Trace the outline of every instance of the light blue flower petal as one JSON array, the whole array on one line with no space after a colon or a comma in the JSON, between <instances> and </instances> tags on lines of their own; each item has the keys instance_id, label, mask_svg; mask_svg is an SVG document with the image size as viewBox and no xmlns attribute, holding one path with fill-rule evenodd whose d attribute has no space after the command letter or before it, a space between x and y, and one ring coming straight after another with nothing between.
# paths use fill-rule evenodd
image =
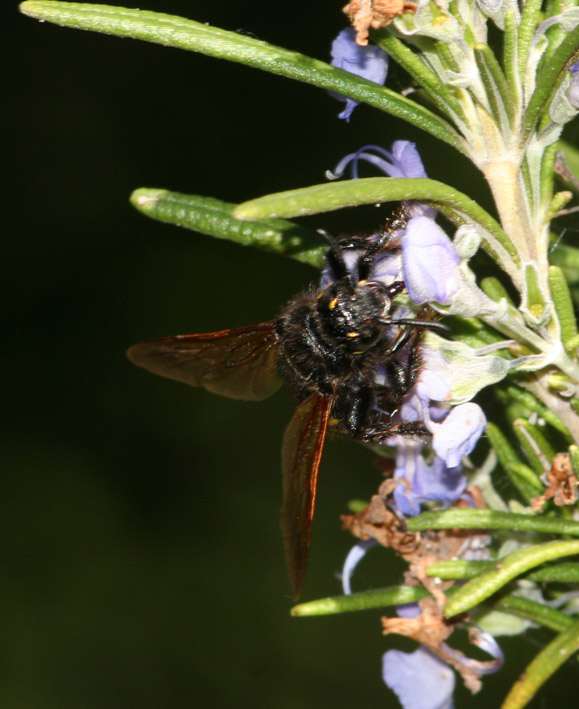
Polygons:
<instances>
[{"instance_id":1,"label":"light blue flower petal","mask_svg":"<svg viewBox=\"0 0 579 709\"><path fill-rule=\"evenodd\" d=\"M374 539L362 540L353 546L345 559L341 574L342 585L344 594L349 596L352 592L351 587L351 582L352 576L358 564L364 557L369 550L378 545L378 542Z\"/></svg>"},{"instance_id":2,"label":"light blue flower petal","mask_svg":"<svg viewBox=\"0 0 579 709\"><path fill-rule=\"evenodd\" d=\"M411 218L402 236L402 248L404 281L410 298L417 304L435 302L448 305L460 286L459 269L460 259L448 237L431 218L422 215Z\"/></svg>"},{"instance_id":3,"label":"light blue flower petal","mask_svg":"<svg viewBox=\"0 0 579 709\"><path fill-rule=\"evenodd\" d=\"M371 81L375 83L383 85L386 79L388 68L388 56L383 50L376 46L359 46L355 41L356 32L352 27L341 31L333 42L331 51L332 65ZM343 112L338 117L348 121L354 109L360 102L331 92L332 97L346 102L346 107Z\"/></svg>"},{"instance_id":4,"label":"light blue flower petal","mask_svg":"<svg viewBox=\"0 0 579 709\"><path fill-rule=\"evenodd\" d=\"M459 465L463 457L470 454L486 427L487 420L481 408L476 404L469 402L453 408L442 423L430 423L429 428L433 434L432 446L437 455L444 460L447 466L451 468Z\"/></svg>"},{"instance_id":5,"label":"light blue flower petal","mask_svg":"<svg viewBox=\"0 0 579 709\"><path fill-rule=\"evenodd\" d=\"M412 653L407 653L396 650L390 650L383 655L383 678L386 684L396 693L404 709L454 709L453 696L455 684L455 675L449 666L422 646Z\"/></svg>"}]
</instances>

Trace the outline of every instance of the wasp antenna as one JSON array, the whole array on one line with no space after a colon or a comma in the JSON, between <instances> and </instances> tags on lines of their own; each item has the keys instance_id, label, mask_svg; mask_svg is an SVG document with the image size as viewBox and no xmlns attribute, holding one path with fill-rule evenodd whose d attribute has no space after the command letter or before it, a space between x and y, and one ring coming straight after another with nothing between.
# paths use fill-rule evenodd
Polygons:
<instances>
[{"instance_id":1,"label":"wasp antenna","mask_svg":"<svg viewBox=\"0 0 579 709\"><path fill-rule=\"evenodd\" d=\"M343 251L337 241L330 233L323 229L318 229L317 232L329 243L329 249L326 255L326 259L332 275L332 280L337 281L345 278L351 281L351 276L346 265L343 255Z\"/></svg>"},{"instance_id":2,"label":"wasp antenna","mask_svg":"<svg viewBox=\"0 0 579 709\"><path fill-rule=\"evenodd\" d=\"M320 228L316 230L318 234L324 238L329 244L332 247L337 247L337 243L335 238L326 230L321 228Z\"/></svg>"},{"instance_id":3,"label":"wasp antenna","mask_svg":"<svg viewBox=\"0 0 579 709\"><path fill-rule=\"evenodd\" d=\"M450 333L450 328L443 323L434 321L422 320L410 318L387 318L379 320L382 325L410 325L419 328L424 328L436 330L446 333Z\"/></svg>"}]
</instances>

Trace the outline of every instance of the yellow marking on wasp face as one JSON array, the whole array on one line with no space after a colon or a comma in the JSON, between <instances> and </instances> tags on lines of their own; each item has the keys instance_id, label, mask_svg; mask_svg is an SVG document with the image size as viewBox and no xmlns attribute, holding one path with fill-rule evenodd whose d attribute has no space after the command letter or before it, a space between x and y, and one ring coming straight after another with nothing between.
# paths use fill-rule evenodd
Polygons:
<instances>
[{"instance_id":1,"label":"yellow marking on wasp face","mask_svg":"<svg viewBox=\"0 0 579 709\"><path fill-rule=\"evenodd\" d=\"M335 308L337 304L339 298L335 297L329 302L328 307L330 310Z\"/></svg>"},{"instance_id":2,"label":"yellow marking on wasp face","mask_svg":"<svg viewBox=\"0 0 579 709\"><path fill-rule=\"evenodd\" d=\"M352 331L348 333L347 332L346 336L353 339L354 338L358 337L360 333L355 331Z\"/></svg>"}]
</instances>

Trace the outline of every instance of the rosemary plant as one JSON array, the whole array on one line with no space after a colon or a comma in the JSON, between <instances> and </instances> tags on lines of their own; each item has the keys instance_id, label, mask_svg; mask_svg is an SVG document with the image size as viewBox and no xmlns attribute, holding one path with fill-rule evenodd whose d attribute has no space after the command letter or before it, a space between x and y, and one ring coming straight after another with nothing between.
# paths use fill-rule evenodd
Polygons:
<instances>
[{"instance_id":1,"label":"rosemary plant","mask_svg":"<svg viewBox=\"0 0 579 709\"><path fill-rule=\"evenodd\" d=\"M317 233L288 219L359 205L405 201L408 219L392 231L399 255L371 278L386 283L402 278L405 290L400 317L433 310L449 329L448 334L430 330L421 339L420 373L396 412L402 422L417 422L429 434L419 438L392 433L373 447L383 457L387 478L371 501L343 518L344 525L359 539L345 561L342 577L345 594L295 605L292 615L310 616L384 607L383 632L409 636L419 645L413 654L389 650L383 657L383 678L406 709L451 708L457 674L473 692L480 690L483 676L501 669L500 635L522 634L539 624L553 632L553 638L522 673L503 703L505 709L524 707L552 674L579 648L578 594L579 565L570 558L579 555L578 481L579 467L579 337L574 309L579 250L559 242L558 220L578 190L579 152L560 137L579 109L579 7L576 0L422 0L398 3L381 0L352 0L344 10L351 24L332 43L330 64L252 38L175 16L110 6L40 0L28 0L20 6L24 15L65 26L138 39L234 61L320 87L345 104L338 118L348 121L360 102L404 120L465 155L484 176L495 204L492 215L454 185L428 179L428 157L401 136L385 145L366 145L343 157L326 183L270 195L235 206L210 197L152 189L136 189L131 198L134 207L152 218L291 257L323 268L325 247ZM353 570L371 548L382 546L385 556L396 552L409 564L403 583L396 587L352 593ZM491 659L476 661L453 647L452 635L462 629ZM400 93L384 86L392 61L408 72L408 89ZM361 169L370 166L384 176L359 177ZM472 401L484 389L484 406Z\"/></svg>"}]
</instances>

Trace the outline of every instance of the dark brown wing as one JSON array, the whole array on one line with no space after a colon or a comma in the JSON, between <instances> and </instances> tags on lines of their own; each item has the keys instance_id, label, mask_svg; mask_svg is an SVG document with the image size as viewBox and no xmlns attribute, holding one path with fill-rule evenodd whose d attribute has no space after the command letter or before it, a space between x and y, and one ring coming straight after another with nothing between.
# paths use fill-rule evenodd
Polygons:
<instances>
[{"instance_id":1,"label":"dark brown wing","mask_svg":"<svg viewBox=\"0 0 579 709\"><path fill-rule=\"evenodd\" d=\"M304 581L311 538L316 493L317 477L333 398L314 393L299 405L284 434L282 450L283 496L281 522L288 573L295 601L300 597Z\"/></svg>"},{"instance_id":2,"label":"dark brown wing","mask_svg":"<svg viewBox=\"0 0 579 709\"><path fill-rule=\"evenodd\" d=\"M261 401L274 393L282 385L276 369L278 341L273 322L267 322L250 327L239 328L204 334L167 337L135 344L127 352L128 358L137 365L153 373L194 386L201 386L214 393L235 399Z\"/></svg>"}]
</instances>

